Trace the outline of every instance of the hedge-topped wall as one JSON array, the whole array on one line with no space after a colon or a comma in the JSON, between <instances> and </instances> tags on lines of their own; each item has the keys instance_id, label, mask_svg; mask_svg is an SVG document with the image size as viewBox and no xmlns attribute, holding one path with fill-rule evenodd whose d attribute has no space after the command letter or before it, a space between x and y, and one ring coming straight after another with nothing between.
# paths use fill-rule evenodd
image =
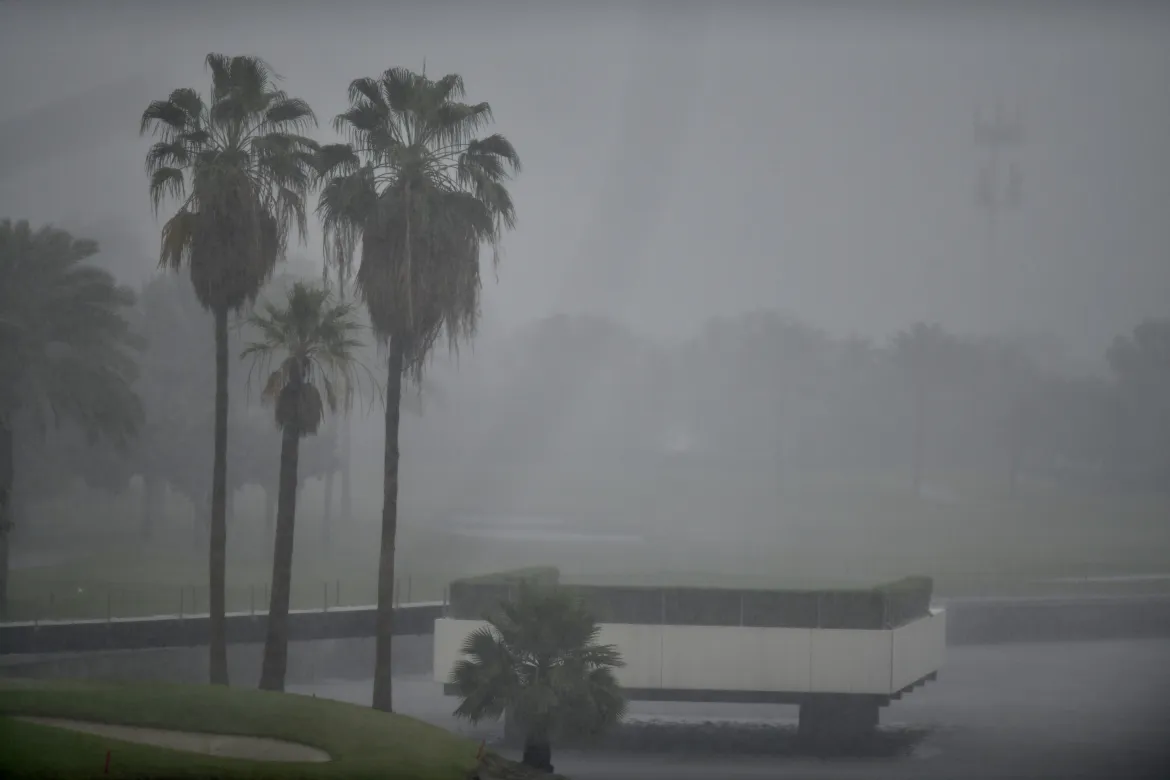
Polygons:
<instances>
[{"instance_id":1,"label":"hedge-topped wall","mask_svg":"<svg viewBox=\"0 0 1170 780\"><path fill-rule=\"evenodd\" d=\"M867 589L775 590L680 587L675 588L619 586L565 585L581 597L600 623L776 627L879 630L893 628L929 614L933 583L930 577L909 577ZM555 568L532 568L461 580L451 583L450 617L481 620L511 596L519 580L531 580L543 585L558 585L559 573Z\"/></svg>"},{"instance_id":2,"label":"hedge-topped wall","mask_svg":"<svg viewBox=\"0 0 1170 780\"><path fill-rule=\"evenodd\" d=\"M511 599L521 581L528 581L543 587L557 586L559 582L559 571L554 567L533 567L455 580L450 585L448 614L450 618L479 620L496 611L501 602Z\"/></svg>"}]
</instances>

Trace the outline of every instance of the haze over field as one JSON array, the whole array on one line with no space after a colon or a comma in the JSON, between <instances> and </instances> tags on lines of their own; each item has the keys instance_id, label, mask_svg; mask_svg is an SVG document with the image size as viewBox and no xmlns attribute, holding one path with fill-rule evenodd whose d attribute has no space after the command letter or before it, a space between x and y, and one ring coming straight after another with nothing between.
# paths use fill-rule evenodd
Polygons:
<instances>
[{"instance_id":1,"label":"haze over field","mask_svg":"<svg viewBox=\"0 0 1170 780\"><path fill-rule=\"evenodd\" d=\"M912 567L937 573L1032 568L1045 574L1164 570L1164 406L1144 383L1126 428L1115 424L1109 395L1137 382L1106 348L1144 321L1170 314L1168 95L1164 88L1170 16L1138 3L1062 11L912 12L898 3L872 12L749 5L460 6L348 4L328 11L305 4L227 6L99 3L7 4L3 11L0 213L55 224L102 241L98 262L139 288L152 343L141 384L155 418L210 411L211 327L183 279L154 281L157 231L145 191L137 116L149 99L202 78L206 51L261 54L316 111L326 141L349 79L394 64L464 75L473 99L490 99L497 125L521 151L526 171L511 185L520 225L505 238L502 266L484 279L482 332L454 358L440 348L403 426L403 537L456 534L479 569L506 558L607 559L638 541L654 548L655 569L735 569L744 555L800 578L869 561L881 575ZM207 479L211 435L185 434L167 457L165 498L145 495L134 462L85 476L99 496L48 499L56 480L16 488L31 523L17 524L17 560L66 538L109 541L138 535L145 511L157 542L186 551ZM369 395L355 411L349 459L337 424L305 443L301 535L341 514L331 547L370 552L381 501L381 412ZM233 555L264 560L265 482L275 478L277 446L243 362L234 367L232 404L252 425L232 443ZM990 153L974 143L973 121L1013 120L1018 112L1027 136L996 162L995 177L1022 175L1021 200L990 225L975 196ZM911 365L914 343L892 338L916 322L938 323L943 354L929 369ZM315 277L322 265L320 226L310 218L307 244L292 244L281 276ZM517 514L560 529L469 531L469 517L514 524ZM337 459L352 488L324 479ZM700 550L718 548L726 561L695 562ZM1049 537L1063 523L1078 530L1067 543ZM50 445L34 475L60 460ZM1024 355L1014 368L996 350ZM381 355L364 355L381 379Z\"/></svg>"},{"instance_id":2,"label":"haze over field","mask_svg":"<svg viewBox=\"0 0 1170 780\"><path fill-rule=\"evenodd\" d=\"M619 318L640 333L677 340L693 335L708 317L762 307L783 309L835 332L883 336L916 320L936 320L956 331L1050 333L1075 357L1094 361L1111 339L1146 316L1163 314L1170 291L1166 260L1168 183L1167 15L1148 3L1070 4L1058 11L1031 3L1018 10L911 11L903 3L814 13L809 3L771 10L759 4L496 4L478 9L463 5L350 3L327 10L306 3L233 6L212 2L188 6L100 2L4 5L1 135L5 144L0 199L2 213L122 234L135 257L116 260L130 282L150 274L157 226L149 217L140 166L145 143L134 133L143 102L179 84L200 83L207 51L258 53L268 59L325 123L344 107L344 86L358 73L378 73L390 63L465 76L473 93L490 99L498 124L523 153L527 171L512 187L522 227L506 243L506 263L485 288L485 307L499 327L513 327L553 313L589 311ZM996 100L1022 108L1027 141L1013 153L1024 175L1022 208L1001 220L1002 254L991 295L984 287L985 224L972 203L981 151L973 145L972 116L978 106L990 120ZM292 250L319 263L319 231L314 223L307 248ZM59 120L75 111L84 118L85 132Z\"/></svg>"},{"instance_id":3,"label":"haze over field","mask_svg":"<svg viewBox=\"0 0 1170 780\"><path fill-rule=\"evenodd\" d=\"M1170 566L1170 6L1146 2L884 3L159 2L0 2L0 623L0 676L151 676L361 700L454 730L439 677L450 663L474 739L492 738L497 711L526 726L524 763L546 768L556 717L592 734L621 724L626 694L719 698L631 709L633 719L766 717L799 702L798 738L874 736L878 709L932 682L893 740L913 756L849 766L858 775L956 768L968 773L1143 768L1162 759L1167 679L1160 673ZM445 618L470 620L476 601L448 600L454 578L537 566L546 583L741 588L741 593L591 588L517 589L512 624L539 634L539 653L512 651L528 639L473 633L478 651L457 651ZM112 649L141 628L164 647L118 655L12 659L51 635ZM676 627L751 643L694 643L674 670L769 670L681 683L663 674ZM639 763L575 753L565 764L593 776L637 770ZM596 620L629 629L645 652L594 646ZM191 701L225 702L238 691L176 691L169 705L184 719ZM279 723L289 700L257 694L246 700ZM22 711L22 682L0 689L0 714ZM866 630L891 632L884 654L815 648L875 645ZM611 666L659 688L622 690ZM40 692L83 711L99 698ZM97 618L111 625L45 627L45 621ZM808 664L776 640L804 636ZM31 748L19 761L73 760ZM235 628L265 631L263 652ZM955 662L936 680L946 643ZM140 693L104 699L115 710Z\"/></svg>"}]
</instances>

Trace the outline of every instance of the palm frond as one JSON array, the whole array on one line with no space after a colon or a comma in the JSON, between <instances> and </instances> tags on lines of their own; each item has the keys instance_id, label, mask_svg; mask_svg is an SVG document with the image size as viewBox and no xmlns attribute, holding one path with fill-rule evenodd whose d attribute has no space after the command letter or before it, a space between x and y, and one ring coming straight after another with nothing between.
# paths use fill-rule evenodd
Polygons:
<instances>
[{"instance_id":1,"label":"palm frond","mask_svg":"<svg viewBox=\"0 0 1170 780\"><path fill-rule=\"evenodd\" d=\"M298 281L291 286L282 305L266 302L247 321L257 335L243 351L241 357L251 359L253 368L265 372L275 357L281 358L277 368L269 373L261 395L263 402L275 406L275 422L282 428L294 427L300 436L317 432L326 410L335 411L340 407L349 408L358 385L359 371L363 368L357 354L363 343L356 337L361 328L352 314L352 306L344 302L336 303L328 289Z\"/></svg>"},{"instance_id":2,"label":"palm frond","mask_svg":"<svg viewBox=\"0 0 1170 780\"><path fill-rule=\"evenodd\" d=\"M182 171L178 168L162 167L153 170L150 176L150 186L149 190L152 208L156 215L163 200L169 197L182 198L185 192L186 181Z\"/></svg>"},{"instance_id":3,"label":"palm frond","mask_svg":"<svg viewBox=\"0 0 1170 780\"><path fill-rule=\"evenodd\" d=\"M361 160L349 144L320 145L316 159L316 171L319 176L335 175L340 176L354 174L361 166Z\"/></svg>"},{"instance_id":4,"label":"palm frond","mask_svg":"<svg viewBox=\"0 0 1170 780\"><path fill-rule=\"evenodd\" d=\"M199 219L197 214L188 210L180 210L165 223L161 235L160 267L176 271L189 262L199 227Z\"/></svg>"},{"instance_id":5,"label":"palm frond","mask_svg":"<svg viewBox=\"0 0 1170 780\"><path fill-rule=\"evenodd\" d=\"M255 297L283 253L291 230L303 241L307 232L305 199L315 183L317 144L301 132L317 123L309 104L274 87L279 78L263 59L212 53L205 58L212 82L208 101L192 89L174 90L166 101L153 101L143 114L140 128L143 133L152 128L159 139L146 156L151 202L156 213L166 199L179 200L178 212L164 230L159 264L175 270L186 265L204 307L237 311Z\"/></svg>"},{"instance_id":6,"label":"palm frond","mask_svg":"<svg viewBox=\"0 0 1170 780\"><path fill-rule=\"evenodd\" d=\"M348 136L349 145L324 149L318 156L317 173L325 182L317 210L325 227L325 257L348 278L348 269L360 240L362 257L354 279L355 290L369 310L375 333L405 352L407 372L417 380L436 340L445 333L452 347L475 332L479 314L479 249L484 242L492 246L494 263L502 231L515 225L515 208L504 182L520 170L519 156L506 138L497 134L479 140L473 136L493 118L489 103L463 104L464 82L456 73L434 80L397 66L384 71L379 78L356 79L349 87L350 106L333 120L335 128Z\"/></svg>"},{"instance_id":7,"label":"palm frond","mask_svg":"<svg viewBox=\"0 0 1170 780\"><path fill-rule=\"evenodd\" d=\"M373 167L366 166L349 174L341 174L329 179L321 191L317 209L322 221L324 237L324 252L327 261L335 264L349 277L348 269L369 217L377 209L377 198Z\"/></svg>"},{"instance_id":8,"label":"palm frond","mask_svg":"<svg viewBox=\"0 0 1170 780\"><path fill-rule=\"evenodd\" d=\"M376 79L367 77L355 79L351 82L348 88L348 99L352 102L357 102L362 99L376 105L386 107L381 91L379 83Z\"/></svg>"},{"instance_id":9,"label":"palm frond","mask_svg":"<svg viewBox=\"0 0 1170 780\"><path fill-rule=\"evenodd\" d=\"M47 226L34 232L27 222L0 221L0 364L0 417L8 421L19 409L28 414L36 428L45 428L47 416L56 423L68 418L92 439L105 438L123 447L136 432L142 419L142 405L132 387L138 372L135 354L141 347L141 340L131 329L126 315L136 299L131 289L119 287L106 271L82 263L97 251L97 244Z\"/></svg>"},{"instance_id":10,"label":"palm frond","mask_svg":"<svg viewBox=\"0 0 1170 780\"><path fill-rule=\"evenodd\" d=\"M306 101L298 98L281 97L281 99L274 101L267 109L264 116L264 124L269 127L294 128L302 131L317 125L316 116Z\"/></svg>"},{"instance_id":11,"label":"palm frond","mask_svg":"<svg viewBox=\"0 0 1170 780\"><path fill-rule=\"evenodd\" d=\"M489 624L470 633L461 647L463 657L453 668L450 679L462 701L453 714L473 721L498 717L506 710L512 712L525 728L547 734L568 730L592 733L618 722L625 711L625 701L612 670L624 665L619 653L611 646L598 643L599 627L577 596L561 588L543 588L523 581L512 595L489 619Z\"/></svg>"},{"instance_id":12,"label":"palm frond","mask_svg":"<svg viewBox=\"0 0 1170 780\"><path fill-rule=\"evenodd\" d=\"M180 134L197 130L205 109L203 102L198 93L190 89L177 89L172 92L166 100L152 101L142 115L140 122L140 135L144 135L148 130L152 130L156 136L161 136L165 139L174 137Z\"/></svg>"}]
</instances>

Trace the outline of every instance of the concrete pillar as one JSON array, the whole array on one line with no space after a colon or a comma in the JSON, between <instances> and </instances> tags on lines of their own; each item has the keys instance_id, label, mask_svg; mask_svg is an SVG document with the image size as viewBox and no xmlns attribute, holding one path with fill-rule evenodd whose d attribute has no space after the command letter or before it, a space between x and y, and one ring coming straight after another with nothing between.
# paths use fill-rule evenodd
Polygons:
<instances>
[{"instance_id":1,"label":"concrete pillar","mask_svg":"<svg viewBox=\"0 0 1170 780\"><path fill-rule=\"evenodd\" d=\"M829 753L848 752L872 736L879 722L880 697L865 695L834 694L812 694L800 705L798 733L801 740L806 746L816 751Z\"/></svg>"}]
</instances>

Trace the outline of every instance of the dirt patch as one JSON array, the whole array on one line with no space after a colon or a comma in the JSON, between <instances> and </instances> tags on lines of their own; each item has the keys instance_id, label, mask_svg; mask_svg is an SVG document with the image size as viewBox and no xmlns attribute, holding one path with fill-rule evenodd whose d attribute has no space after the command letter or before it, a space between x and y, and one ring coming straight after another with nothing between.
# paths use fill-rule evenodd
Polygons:
<instances>
[{"instance_id":1,"label":"dirt patch","mask_svg":"<svg viewBox=\"0 0 1170 780\"><path fill-rule=\"evenodd\" d=\"M219 757L272 762L327 762L331 760L329 754L317 748L276 739L167 730L44 717L22 716L17 719L35 724L72 730L118 740Z\"/></svg>"}]
</instances>

